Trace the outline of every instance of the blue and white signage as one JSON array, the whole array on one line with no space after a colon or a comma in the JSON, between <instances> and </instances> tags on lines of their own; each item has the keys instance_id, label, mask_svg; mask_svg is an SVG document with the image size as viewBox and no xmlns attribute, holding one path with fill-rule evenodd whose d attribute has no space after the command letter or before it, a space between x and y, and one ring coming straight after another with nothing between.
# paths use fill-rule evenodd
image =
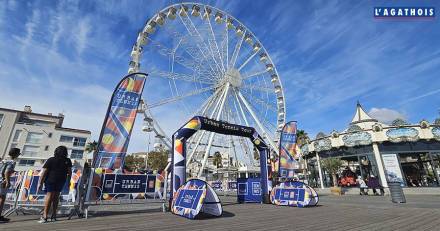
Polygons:
<instances>
[{"instance_id":1,"label":"blue and white signage","mask_svg":"<svg viewBox=\"0 0 440 231\"><path fill-rule=\"evenodd\" d=\"M237 190L237 182L235 181L231 181L229 182L228 183L228 189L231 190Z\"/></svg>"},{"instance_id":2,"label":"blue and white signage","mask_svg":"<svg viewBox=\"0 0 440 231\"><path fill-rule=\"evenodd\" d=\"M103 181L102 193L115 194L122 194L141 193L154 192L155 188L155 184L156 176L154 175L134 175L112 174L104 174Z\"/></svg>"},{"instance_id":3,"label":"blue and white signage","mask_svg":"<svg viewBox=\"0 0 440 231\"><path fill-rule=\"evenodd\" d=\"M285 206L293 206L300 207L313 206L317 205L319 199L318 195L314 189L307 185L302 182L296 181L287 181L281 183L273 188L271 192L270 198L272 203L276 205Z\"/></svg>"},{"instance_id":4,"label":"blue and white signage","mask_svg":"<svg viewBox=\"0 0 440 231\"><path fill-rule=\"evenodd\" d=\"M255 202L259 203L262 202L262 195L261 178L238 178L237 181L237 198L238 202L242 203L243 202Z\"/></svg>"},{"instance_id":5,"label":"blue and white signage","mask_svg":"<svg viewBox=\"0 0 440 231\"><path fill-rule=\"evenodd\" d=\"M196 179L193 179L188 181L177 190L176 194L173 198L171 211L175 214L184 217L191 219L195 219L200 212L217 216L221 216L222 212L222 209L220 201L214 190L204 181Z\"/></svg>"}]
</instances>

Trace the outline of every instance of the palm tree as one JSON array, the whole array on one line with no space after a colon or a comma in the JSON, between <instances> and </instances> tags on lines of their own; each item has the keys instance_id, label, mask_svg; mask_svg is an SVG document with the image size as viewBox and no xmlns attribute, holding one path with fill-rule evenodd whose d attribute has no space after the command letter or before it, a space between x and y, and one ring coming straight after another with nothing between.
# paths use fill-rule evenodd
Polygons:
<instances>
[{"instance_id":1,"label":"palm tree","mask_svg":"<svg viewBox=\"0 0 440 231\"><path fill-rule=\"evenodd\" d=\"M297 136L296 141L299 147L301 147L305 144L310 140L307 133L303 130L298 130L297 132Z\"/></svg>"},{"instance_id":2,"label":"palm tree","mask_svg":"<svg viewBox=\"0 0 440 231\"><path fill-rule=\"evenodd\" d=\"M337 178L337 174L339 170L343 163L341 159L332 157L332 158L321 159L321 164L322 168L329 172L332 176L333 184L334 188L338 186Z\"/></svg>"},{"instance_id":3,"label":"palm tree","mask_svg":"<svg viewBox=\"0 0 440 231\"><path fill-rule=\"evenodd\" d=\"M217 180L218 178L218 168L221 168L222 166L222 154L221 156L220 152L215 152L214 155L213 163L216 167L217 173Z\"/></svg>"},{"instance_id":4,"label":"palm tree","mask_svg":"<svg viewBox=\"0 0 440 231\"><path fill-rule=\"evenodd\" d=\"M257 148L254 148L253 151L253 156L254 160L260 160L260 156L259 151Z\"/></svg>"},{"instance_id":5,"label":"palm tree","mask_svg":"<svg viewBox=\"0 0 440 231\"><path fill-rule=\"evenodd\" d=\"M308 136L308 134L303 130L298 130L297 133L296 142L299 148L300 148L308 143L310 139ZM306 169L307 163L307 158L306 160L305 156L300 156L300 161L303 162L303 166L305 166L303 170L303 175L307 178L308 178Z\"/></svg>"},{"instance_id":6,"label":"palm tree","mask_svg":"<svg viewBox=\"0 0 440 231\"><path fill-rule=\"evenodd\" d=\"M88 153L97 151L98 144L97 141L94 140L93 142L88 142L85 148L85 152L87 152Z\"/></svg>"},{"instance_id":7,"label":"palm tree","mask_svg":"<svg viewBox=\"0 0 440 231\"><path fill-rule=\"evenodd\" d=\"M96 157L98 149L98 142L94 140L93 142L88 142L85 148L85 152L88 153L93 153L92 160L92 165Z\"/></svg>"}]
</instances>

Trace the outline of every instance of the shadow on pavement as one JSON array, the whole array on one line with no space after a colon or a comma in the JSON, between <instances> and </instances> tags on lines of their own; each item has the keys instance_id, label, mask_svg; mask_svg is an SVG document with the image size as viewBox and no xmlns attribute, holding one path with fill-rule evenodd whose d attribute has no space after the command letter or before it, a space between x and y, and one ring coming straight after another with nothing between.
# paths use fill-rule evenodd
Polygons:
<instances>
[{"instance_id":1,"label":"shadow on pavement","mask_svg":"<svg viewBox=\"0 0 440 231\"><path fill-rule=\"evenodd\" d=\"M152 208L150 209L133 210L117 211L89 211L88 219L96 217L101 217L117 215L137 214L140 213L158 213L158 212L162 213L162 209L160 208Z\"/></svg>"},{"instance_id":2,"label":"shadow on pavement","mask_svg":"<svg viewBox=\"0 0 440 231\"><path fill-rule=\"evenodd\" d=\"M240 204L241 203L235 202L222 202L222 204L221 202L222 206L228 206Z\"/></svg>"},{"instance_id":3,"label":"shadow on pavement","mask_svg":"<svg viewBox=\"0 0 440 231\"><path fill-rule=\"evenodd\" d=\"M236 216L234 215L236 214L227 211L223 211L222 216L220 217L218 217L211 215L203 213L201 213L198 217L197 215L197 220L202 220L215 219L228 218Z\"/></svg>"}]
</instances>

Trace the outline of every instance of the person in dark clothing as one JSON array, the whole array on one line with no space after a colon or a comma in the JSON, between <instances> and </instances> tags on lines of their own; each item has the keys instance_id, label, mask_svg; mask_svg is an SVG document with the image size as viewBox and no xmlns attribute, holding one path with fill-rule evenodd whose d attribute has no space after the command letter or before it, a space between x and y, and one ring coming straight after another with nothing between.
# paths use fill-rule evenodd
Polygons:
<instances>
[{"instance_id":1,"label":"person in dark clothing","mask_svg":"<svg viewBox=\"0 0 440 231\"><path fill-rule=\"evenodd\" d=\"M380 184L378 178L377 179L374 175L370 175L369 179L368 180L368 184L367 182L368 187L372 189L374 195L379 195L376 190L378 188L380 191L380 195L383 196L384 194L384 190L382 186Z\"/></svg>"},{"instance_id":2,"label":"person in dark clothing","mask_svg":"<svg viewBox=\"0 0 440 231\"><path fill-rule=\"evenodd\" d=\"M39 223L45 223L47 222L49 210L52 209L51 221L56 221L56 216L57 210L60 194L66 182L70 182L70 180L72 173L72 163L68 156L67 148L64 146L60 146L55 149L54 153L54 157L49 158L44 165L42 175L41 175L38 189L42 190L44 184L46 192L44 211L43 215L39 221Z\"/></svg>"}]
</instances>

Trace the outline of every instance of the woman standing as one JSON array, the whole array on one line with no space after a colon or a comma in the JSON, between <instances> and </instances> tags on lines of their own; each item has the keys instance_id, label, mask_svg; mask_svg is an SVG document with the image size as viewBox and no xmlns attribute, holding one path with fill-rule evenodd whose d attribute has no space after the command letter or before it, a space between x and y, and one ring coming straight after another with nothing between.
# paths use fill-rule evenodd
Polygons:
<instances>
[{"instance_id":1,"label":"woman standing","mask_svg":"<svg viewBox=\"0 0 440 231\"><path fill-rule=\"evenodd\" d=\"M46 193L44 211L39 223L47 223L48 215L50 209L52 209L51 221L56 221L56 216L57 210L60 194L66 182L70 182L72 171L72 163L68 156L67 148L64 146L60 146L55 149L54 153L54 157L49 158L46 162L43 167L42 175L41 175L38 189L42 190L44 182Z\"/></svg>"}]
</instances>

